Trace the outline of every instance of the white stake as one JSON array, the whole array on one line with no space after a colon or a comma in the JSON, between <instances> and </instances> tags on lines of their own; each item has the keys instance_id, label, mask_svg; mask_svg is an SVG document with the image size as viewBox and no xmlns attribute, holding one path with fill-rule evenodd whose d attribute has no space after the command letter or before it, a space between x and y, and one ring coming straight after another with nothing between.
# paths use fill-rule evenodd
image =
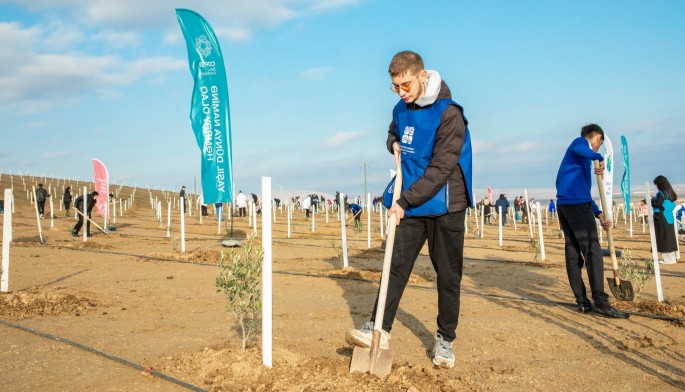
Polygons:
<instances>
[{"instance_id":1,"label":"white stake","mask_svg":"<svg viewBox=\"0 0 685 392\"><path fill-rule=\"evenodd\" d=\"M116 199L113 198L112 203L112 223L115 224L116 224L116 203L117 205Z\"/></svg>"},{"instance_id":2,"label":"white stake","mask_svg":"<svg viewBox=\"0 0 685 392\"><path fill-rule=\"evenodd\" d=\"M257 232L257 225L256 221L257 219L257 215L256 213L257 207L255 203L254 202L252 206L253 220L252 218L253 224L253 232L256 236Z\"/></svg>"},{"instance_id":3,"label":"white stake","mask_svg":"<svg viewBox=\"0 0 685 392\"><path fill-rule=\"evenodd\" d=\"M169 200L168 204L167 215L167 238L170 238L171 226L171 203Z\"/></svg>"},{"instance_id":4,"label":"white stake","mask_svg":"<svg viewBox=\"0 0 685 392\"><path fill-rule=\"evenodd\" d=\"M83 219L83 241L87 243L88 235L88 220L87 209L88 199L87 188L85 185L83 188L83 216L80 218ZM78 215L78 212L77 214L74 215Z\"/></svg>"},{"instance_id":5,"label":"white stake","mask_svg":"<svg viewBox=\"0 0 685 392\"><path fill-rule=\"evenodd\" d=\"M371 215L372 211L371 206L371 198L370 193L367 193L367 248L371 248Z\"/></svg>"},{"instance_id":6,"label":"white stake","mask_svg":"<svg viewBox=\"0 0 685 392\"><path fill-rule=\"evenodd\" d=\"M528 222L530 235L531 238L534 238L531 213L532 211L529 204L530 204L527 193L527 189L524 189L524 198L525 196L524 202L524 206L526 209L526 214Z\"/></svg>"},{"instance_id":7,"label":"white stake","mask_svg":"<svg viewBox=\"0 0 685 392\"><path fill-rule=\"evenodd\" d=\"M12 196L11 189L5 189L4 196L4 200L6 201L5 208L5 212L3 218L3 230L2 253L2 257L0 285L0 291L7 293L9 290L9 267L10 247L12 227L12 215L10 207L8 203L12 201Z\"/></svg>"},{"instance_id":8,"label":"white stake","mask_svg":"<svg viewBox=\"0 0 685 392\"><path fill-rule=\"evenodd\" d=\"M630 213L629 231L629 237L632 238L633 238L633 211L631 208Z\"/></svg>"},{"instance_id":9,"label":"white stake","mask_svg":"<svg viewBox=\"0 0 685 392\"><path fill-rule=\"evenodd\" d=\"M262 208L262 240L263 254L262 277L262 354L263 364L271 369L272 366L272 330L273 326L272 313L272 234L271 216L271 204L264 202ZM261 177L262 181L262 200L266 201L271 199L271 177Z\"/></svg>"},{"instance_id":10,"label":"white stake","mask_svg":"<svg viewBox=\"0 0 685 392\"><path fill-rule=\"evenodd\" d=\"M680 252L680 247L679 242L680 242L678 238L679 237L678 230L678 221L676 218L675 209L673 212L674 225L673 223L674 230L674 234L676 239L677 249L676 257L679 261L681 257Z\"/></svg>"},{"instance_id":11,"label":"white stake","mask_svg":"<svg viewBox=\"0 0 685 392\"><path fill-rule=\"evenodd\" d=\"M35 187L36 186L32 186L32 193L33 197L36 201L34 204L36 215L37 222L39 234L40 242L43 243L42 229L41 225L40 216L38 211L37 198Z\"/></svg>"},{"instance_id":12,"label":"white stake","mask_svg":"<svg viewBox=\"0 0 685 392\"><path fill-rule=\"evenodd\" d=\"M311 230L313 234L315 231L315 219L316 215L314 206L312 204L310 211L311 209Z\"/></svg>"},{"instance_id":13,"label":"white stake","mask_svg":"<svg viewBox=\"0 0 685 392\"><path fill-rule=\"evenodd\" d=\"M484 229L485 225L484 218L485 217L484 210L484 205L481 205L480 217L481 217L481 232L480 238L484 238Z\"/></svg>"},{"instance_id":14,"label":"white stake","mask_svg":"<svg viewBox=\"0 0 685 392\"><path fill-rule=\"evenodd\" d=\"M660 268L658 260L655 231L654 227L653 210L651 203L651 196L648 182L645 182L646 191L645 196L648 214L648 223L650 231L650 236L652 253L658 300L660 302L664 301L662 284L660 274Z\"/></svg>"},{"instance_id":15,"label":"white stake","mask_svg":"<svg viewBox=\"0 0 685 392\"><path fill-rule=\"evenodd\" d=\"M383 238L384 238L384 230L383 213L384 207L381 203L379 206L379 219L380 233L380 237Z\"/></svg>"},{"instance_id":16,"label":"white stake","mask_svg":"<svg viewBox=\"0 0 685 392\"><path fill-rule=\"evenodd\" d=\"M347 244L345 218L343 214L345 210L343 193L340 193L339 198L340 196L340 206L339 211L341 224L342 236L342 240L343 262L343 268L348 268L348 259Z\"/></svg>"},{"instance_id":17,"label":"white stake","mask_svg":"<svg viewBox=\"0 0 685 392\"><path fill-rule=\"evenodd\" d=\"M180 200L180 209L179 207L180 215L180 220L181 242L181 252L184 253L185 251L185 220L184 222L185 215L183 206L184 206L185 201L185 197L181 197Z\"/></svg>"},{"instance_id":18,"label":"white stake","mask_svg":"<svg viewBox=\"0 0 685 392\"><path fill-rule=\"evenodd\" d=\"M53 202L54 196L53 198L51 194L50 201L50 228L56 227L55 226L55 214L53 213L54 207Z\"/></svg>"},{"instance_id":19,"label":"white stake","mask_svg":"<svg viewBox=\"0 0 685 392\"><path fill-rule=\"evenodd\" d=\"M544 241L543 232L543 228L541 222L541 207L539 202L536 203L536 204L538 219L538 228L539 234L541 261L543 261L546 259L545 254Z\"/></svg>"},{"instance_id":20,"label":"white stake","mask_svg":"<svg viewBox=\"0 0 685 392\"><path fill-rule=\"evenodd\" d=\"M291 227L292 211L293 205L288 205L287 208L287 238L290 239L291 237Z\"/></svg>"},{"instance_id":21,"label":"white stake","mask_svg":"<svg viewBox=\"0 0 685 392\"><path fill-rule=\"evenodd\" d=\"M500 206L498 206L498 218L499 234L499 238L498 243L501 248L502 246L502 207Z\"/></svg>"}]
</instances>

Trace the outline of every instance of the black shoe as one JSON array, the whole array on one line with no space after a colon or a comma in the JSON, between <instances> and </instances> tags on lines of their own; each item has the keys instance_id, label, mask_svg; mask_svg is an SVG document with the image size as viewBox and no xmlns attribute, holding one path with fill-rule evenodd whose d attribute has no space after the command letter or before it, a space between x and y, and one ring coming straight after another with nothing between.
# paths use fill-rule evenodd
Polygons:
<instances>
[{"instance_id":1,"label":"black shoe","mask_svg":"<svg viewBox=\"0 0 685 392\"><path fill-rule=\"evenodd\" d=\"M590 313L594 311L594 307L591 302L587 301L586 302L580 303L578 305L577 311L580 313L585 314Z\"/></svg>"},{"instance_id":2,"label":"black shoe","mask_svg":"<svg viewBox=\"0 0 685 392\"><path fill-rule=\"evenodd\" d=\"M613 318L620 318L625 319L629 318L629 314L626 312L620 310L612 306L608 306L603 308L595 307L594 310L595 312L606 317Z\"/></svg>"}]
</instances>

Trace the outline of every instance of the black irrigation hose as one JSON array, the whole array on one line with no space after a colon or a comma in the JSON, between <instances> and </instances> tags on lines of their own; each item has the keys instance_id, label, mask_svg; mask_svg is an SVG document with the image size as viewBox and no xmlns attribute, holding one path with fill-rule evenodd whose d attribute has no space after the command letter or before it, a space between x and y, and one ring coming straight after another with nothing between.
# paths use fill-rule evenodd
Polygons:
<instances>
[{"instance_id":1,"label":"black irrigation hose","mask_svg":"<svg viewBox=\"0 0 685 392\"><path fill-rule=\"evenodd\" d=\"M217 264L213 263L196 262L151 256L122 252L111 252L91 249L69 248L63 248L74 250L99 253L104 253L136 257L146 259L164 261L186 264L217 267ZM501 299L536 303L546 305L562 305L567 306L572 304L567 302L548 300L538 300L521 297L513 297L487 293L464 293L468 295L497 298ZM273 271L274 274L289 275L335 279L341 279L352 280L370 283L377 283L376 281L355 277L305 273L290 271ZM632 315L655 319L685 323L685 319L665 315L637 312L626 312ZM434 291L434 288L412 284L407 284L407 287L418 289ZM303 244L308 246L319 247L315 245Z\"/></svg>"},{"instance_id":2,"label":"black irrigation hose","mask_svg":"<svg viewBox=\"0 0 685 392\"><path fill-rule=\"evenodd\" d=\"M85 351L101 356L137 370L145 371L150 374L193 391L202 392L206 392L206 390L159 372L153 369L148 370L146 367L129 361L124 359L95 349L77 342L61 337L43 332L18 324L6 320L0 319L0 324L1 324L43 337L55 340L59 342L65 343Z\"/></svg>"}]
</instances>

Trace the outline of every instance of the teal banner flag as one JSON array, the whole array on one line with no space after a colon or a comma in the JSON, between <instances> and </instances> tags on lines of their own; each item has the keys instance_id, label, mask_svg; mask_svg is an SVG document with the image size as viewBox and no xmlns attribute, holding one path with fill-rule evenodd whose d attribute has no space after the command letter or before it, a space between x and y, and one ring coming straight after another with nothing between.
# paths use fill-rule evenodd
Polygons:
<instances>
[{"instance_id":1,"label":"teal banner flag","mask_svg":"<svg viewBox=\"0 0 685 392\"><path fill-rule=\"evenodd\" d=\"M201 177L203 196L205 203L232 202L233 188L232 153L228 91L224 63L218 40L212 28L204 18L195 12L187 9L176 9L177 18L186 42L190 70L195 82L191 99L190 120L201 153Z\"/></svg>"},{"instance_id":2,"label":"teal banner flag","mask_svg":"<svg viewBox=\"0 0 685 392\"><path fill-rule=\"evenodd\" d=\"M630 174L629 157L627 141L625 136L621 136L621 148L623 157L624 169L624 173L621 182L621 189L623 197L626 207L626 214L630 214Z\"/></svg>"}]
</instances>

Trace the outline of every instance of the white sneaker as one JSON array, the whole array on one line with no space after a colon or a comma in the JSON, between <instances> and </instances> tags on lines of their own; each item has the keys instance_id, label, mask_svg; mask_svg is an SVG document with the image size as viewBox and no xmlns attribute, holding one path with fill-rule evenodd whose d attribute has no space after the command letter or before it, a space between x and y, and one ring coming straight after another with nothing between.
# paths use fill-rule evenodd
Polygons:
<instances>
[{"instance_id":1,"label":"white sneaker","mask_svg":"<svg viewBox=\"0 0 685 392\"><path fill-rule=\"evenodd\" d=\"M373 335L374 326L374 322L368 320L361 329L352 329L347 331L345 339L348 344L355 346L366 348L370 348ZM382 329L380 329L381 335L379 347L385 349L389 348L390 333Z\"/></svg>"},{"instance_id":2,"label":"white sneaker","mask_svg":"<svg viewBox=\"0 0 685 392\"><path fill-rule=\"evenodd\" d=\"M437 366L442 366L450 368L453 368L455 359L452 347L450 342L445 341L442 336L438 333L436 336L435 344L431 354L433 364Z\"/></svg>"}]
</instances>

